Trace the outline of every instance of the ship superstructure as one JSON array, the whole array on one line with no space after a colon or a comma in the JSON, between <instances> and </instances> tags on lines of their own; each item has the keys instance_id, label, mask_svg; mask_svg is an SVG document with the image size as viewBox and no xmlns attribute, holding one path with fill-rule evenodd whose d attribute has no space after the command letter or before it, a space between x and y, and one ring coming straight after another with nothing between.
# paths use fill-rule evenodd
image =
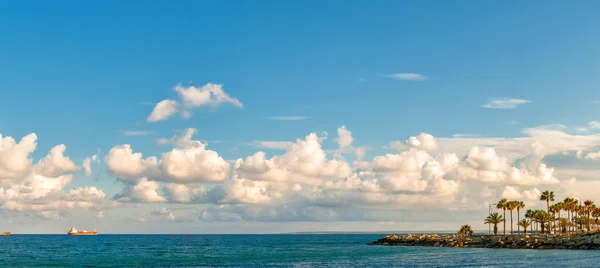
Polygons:
<instances>
[{"instance_id":1,"label":"ship superstructure","mask_svg":"<svg viewBox=\"0 0 600 268\"><path fill-rule=\"evenodd\" d=\"M66 234L71 235L97 235L97 233L94 229L94 231L83 230L79 230L74 226L66 232L68 233Z\"/></svg>"}]
</instances>

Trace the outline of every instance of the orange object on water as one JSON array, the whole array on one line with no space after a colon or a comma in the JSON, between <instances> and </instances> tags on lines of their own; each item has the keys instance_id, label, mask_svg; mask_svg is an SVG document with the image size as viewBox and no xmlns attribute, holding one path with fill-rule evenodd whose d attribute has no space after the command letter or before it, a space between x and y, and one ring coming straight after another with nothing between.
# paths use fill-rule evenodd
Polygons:
<instances>
[{"instance_id":1,"label":"orange object on water","mask_svg":"<svg viewBox=\"0 0 600 268\"><path fill-rule=\"evenodd\" d=\"M67 231L67 234L70 235L97 235L97 233L96 231L78 230L77 230L74 225L72 228Z\"/></svg>"},{"instance_id":2,"label":"orange object on water","mask_svg":"<svg viewBox=\"0 0 600 268\"><path fill-rule=\"evenodd\" d=\"M10 232L4 232L0 233L0 235L9 235L12 233Z\"/></svg>"}]
</instances>

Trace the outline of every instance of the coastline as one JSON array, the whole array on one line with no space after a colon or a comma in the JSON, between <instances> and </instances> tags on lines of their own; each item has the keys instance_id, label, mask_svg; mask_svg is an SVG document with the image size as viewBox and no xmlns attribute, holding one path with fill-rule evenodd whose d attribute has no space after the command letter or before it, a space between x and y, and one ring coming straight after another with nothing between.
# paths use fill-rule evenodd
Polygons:
<instances>
[{"instance_id":1,"label":"coastline","mask_svg":"<svg viewBox=\"0 0 600 268\"><path fill-rule=\"evenodd\" d=\"M404 236L398 235L388 235L380 239L368 243L368 245L397 246L413 246L436 247L484 248L500 248L523 249L557 249L600 250L600 233L592 233L594 234L572 235L546 235L542 234L530 235L479 235L467 236L430 234L408 235Z\"/></svg>"}]
</instances>

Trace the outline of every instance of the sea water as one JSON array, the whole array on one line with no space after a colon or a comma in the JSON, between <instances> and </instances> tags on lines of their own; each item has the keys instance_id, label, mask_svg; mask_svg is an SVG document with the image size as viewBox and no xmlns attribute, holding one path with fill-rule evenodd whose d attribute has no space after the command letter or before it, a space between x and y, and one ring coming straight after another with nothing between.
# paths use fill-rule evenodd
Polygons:
<instances>
[{"instance_id":1,"label":"sea water","mask_svg":"<svg viewBox=\"0 0 600 268\"><path fill-rule=\"evenodd\" d=\"M46 266L61 267L529 267L600 267L600 251L584 250L540 250L498 249L370 246L365 244L384 236L379 234L313 234L253 235L108 235L86 236L50 235L18 235L0 236L0 267L42 267Z\"/></svg>"}]
</instances>

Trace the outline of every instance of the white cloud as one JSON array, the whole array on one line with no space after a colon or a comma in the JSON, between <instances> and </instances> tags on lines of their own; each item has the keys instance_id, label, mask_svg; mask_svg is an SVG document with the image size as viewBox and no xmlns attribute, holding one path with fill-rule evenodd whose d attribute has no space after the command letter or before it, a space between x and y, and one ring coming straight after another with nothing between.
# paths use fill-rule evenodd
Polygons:
<instances>
[{"instance_id":1,"label":"white cloud","mask_svg":"<svg viewBox=\"0 0 600 268\"><path fill-rule=\"evenodd\" d=\"M200 185L196 184L189 185L173 183L168 183L164 189L165 194L170 201L178 203L190 203L196 201L200 201L204 198L206 193L206 189L204 185Z\"/></svg>"},{"instance_id":2,"label":"white cloud","mask_svg":"<svg viewBox=\"0 0 600 268\"><path fill-rule=\"evenodd\" d=\"M180 147L184 147L191 144L192 139L193 135L197 134L198 133L197 129L193 128L187 128L184 132L183 136L174 135L173 137L169 139L165 138L161 138L156 141L160 144L170 144L175 145Z\"/></svg>"},{"instance_id":3,"label":"white cloud","mask_svg":"<svg viewBox=\"0 0 600 268\"><path fill-rule=\"evenodd\" d=\"M2 210L22 213L28 215L34 215L48 219L57 219L62 218L66 211L70 211L78 209L89 209L101 206L106 196L103 191L94 187L75 188L66 193L63 189L73 181L73 172L80 170L69 157L65 156L66 146L61 144L53 147L45 157L39 160L37 164L32 166L33 161L28 157L35 149L35 142L38 137L34 134L28 134L17 144L12 137L0 138L0 201Z\"/></svg>"},{"instance_id":4,"label":"white cloud","mask_svg":"<svg viewBox=\"0 0 600 268\"><path fill-rule=\"evenodd\" d=\"M355 139L352 136L352 132L347 129L345 125L343 125L337 129L338 136L335 140L338 144L340 148L350 147Z\"/></svg>"},{"instance_id":5,"label":"white cloud","mask_svg":"<svg viewBox=\"0 0 600 268\"><path fill-rule=\"evenodd\" d=\"M162 208L159 210L153 210L151 213L151 215L157 216L161 216L169 220L175 220L176 218L172 211L166 208Z\"/></svg>"},{"instance_id":6,"label":"white cloud","mask_svg":"<svg viewBox=\"0 0 600 268\"><path fill-rule=\"evenodd\" d=\"M391 78L399 80L404 80L419 81L423 81L427 80L427 77L423 75L414 73L397 73L395 74L385 75L385 77Z\"/></svg>"},{"instance_id":7,"label":"white cloud","mask_svg":"<svg viewBox=\"0 0 600 268\"><path fill-rule=\"evenodd\" d=\"M201 87L197 87L193 86L185 87L180 84L176 85L173 90L178 94L181 100L181 104L174 100L164 100L156 104L154 109L147 119L148 122L152 122L161 121L169 118L179 111L182 118L186 119L191 117L192 115L191 109L199 108L205 106L215 108L225 103L229 103L239 108L243 108L243 104L237 99L229 95L223 90L222 85L217 84L208 83Z\"/></svg>"},{"instance_id":8,"label":"white cloud","mask_svg":"<svg viewBox=\"0 0 600 268\"><path fill-rule=\"evenodd\" d=\"M487 103L481 106L484 108L499 109L512 109L516 108L520 105L528 103L532 102L531 101L522 99L515 99L504 98L500 99L494 99Z\"/></svg>"},{"instance_id":9,"label":"white cloud","mask_svg":"<svg viewBox=\"0 0 600 268\"><path fill-rule=\"evenodd\" d=\"M134 153L129 143L124 145L120 145L113 147L105 157L105 161L109 172L120 177L121 178L129 181L146 176L158 165L158 159L155 157L149 157L144 160L141 153Z\"/></svg>"},{"instance_id":10,"label":"white cloud","mask_svg":"<svg viewBox=\"0 0 600 268\"><path fill-rule=\"evenodd\" d=\"M125 202L163 202L168 201L163 196L159 195L157 191L160 187L158 183L154 181L149 181L146 177L139 179L135 185L126 185L121 194L115 195L114 199Z\"/></svg>"},{"instance_id":11,"label":"white cloud","mask_svg":"<svg viewBox=\"0 0 600 268\"><path fill-rule=\"evenodd\" d=\"M296 121L309 119L311 117L305 116L270 116L266 118L270 120L283 121Z\"/></svg>"},{"instance_id":12,"label":"white cloud","mask_svg":"<svg viewBox=\"0 0 600 268\"><path fill-rule=\"evenodd\" d=\"M453 134L452 137L457 138L476 138L481 136L477 134L476 134Z\"/></svg>"},{"instance_id":13,"label":"white cloud","mask_svg":"<svg viewBox=\"0 0 600 268\"><path fill-rule=\"evenodd\" d=\"M243 104L237 99L230 96L222 89L222 85L218 84L207 83L207 84L201 87L190 86L186 88L178 84L174 89L179 95L181 98L183 103L186 108L196 108L204 106L216 107L224 103L230 103L237 107L242 108Z\"/></svg>"},{"instance_id":14,"label":"white cloud","mask_svg":"<svg viewBox=\"0 0 600 268\"><path fill-rule=\"evenodd\" d=\"M303 140L297 139L296 143L289 147L286 153L280 156L276 156L270 159L265 159L265 152L259 152L245 159L238 159L235 163L235 172L240 174L241 178L249 178L253 180L300 181L306 183L310 181L320 181L322 177L342 177L350 174L350 167L346 162L339 160L327 160L325 151L321 147L321 143L324 138L316 135L316 133L312 133Z\"/></svg>"},{"instance_id":15,"label":"white cloud","mask_svg":"<svg viewBox=\"0 0 600 268\"><path fill-rule=\"evenodd\" d=\"M63 156L66 149L65 145L61 144L56 146L52 148L47 156L39 161L34 167L37 173L50 177L54 177L79 170L79 168L71 161L69 157Z\"/></svg>"},{"instance_id":16,"label":"white cloud","mask_svg":"<svg viewBox=\"0 0 600 268\"><path fill-rule=\"evenodd\" d=\"M18 144L12 137L3 137L0 133L0 179L11 178L26 174L30 171L32 162L28 155L35 150L37 137L36 135L32 133L22 138Z\"/></svg>"},{"instance_id":17,"label":"white cloud","mask_svg":"<svg viewBox=\"0 0 600 268\"><path fill-rule=\"evenodd\" d=\"M177 107L178 105L176 101L167 99L157 103L150 115L147 117L147 121L150 122L155 122L164 120L169 118L173 116L177 111Z\"/></svg>"},{"instance_id":18,"label":"white cloud","mask_svg":"<svg viewBox=\"0 0 600 268\"><path fill-rule=\"evenodd\" d=\"M93 156L85 158L82 163L82 167L83 167L87 176L90 176L92 172L91 165L92 162L100 163L100 161L98 155L93 155Z\"/></svg>"},{"instance_id":19,"label":"white cloud","mask_svg":"<svg viewBox=\"0 0 600 268\"><path fill-rule=\"evenodd\" d=\"M125 130L121 131L122 135L127 136L142 136L149 135L153 133L154 133L154 131L140 130Z\"/></svg>"},{"instance_id":20,"label":"white cloud","mask_svg":"<svg viewBox=\"0 0 600 268\"><path fill-rule=\"evenodd\" d=\"M257 148L264 149L271 149L284 150L288 148L292 145L293 145L293 142L283 141L263 141L257 140L252 142L252 145Z\"/></svg>"}]
</instances>

